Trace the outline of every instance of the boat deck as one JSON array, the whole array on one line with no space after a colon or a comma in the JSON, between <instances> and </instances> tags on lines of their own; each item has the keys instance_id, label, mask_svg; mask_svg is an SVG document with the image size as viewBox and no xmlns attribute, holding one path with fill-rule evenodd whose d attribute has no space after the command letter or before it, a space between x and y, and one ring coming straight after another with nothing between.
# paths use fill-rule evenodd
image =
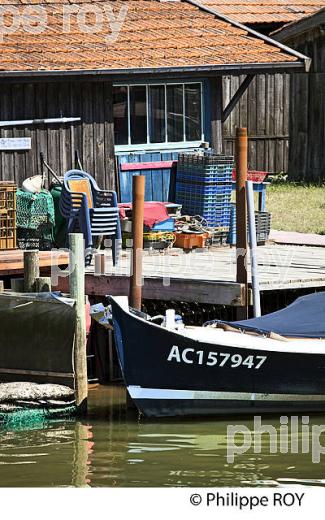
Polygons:
<instances>
[{"instance_id":1,"label":"boat deck","mask_svg":"<svg viewBox=\"0 0 325 520\"><path fill-rule=\"evenodd\" d=\"M145 252L143 256L143 272L144 278L143 297L149 299L172 300L230 305L243 305L243 285L236 283L236 249L228 247L216 247L206 251L196 251L186 254L181 250L173 249L169 253ZM316 247L291 246L270 244L258 247L258 262L260 278L260 287L262 291L272 291L284 289L301 289L325 287L325 248ZM130 251L124 251L119 266L113 269L110 251L105 263L105 274L101 274L94 266L87 268L86 279L86 294L100 296L108 294L117 295L128 294L129 286L130 260L131 256ZM59 287L63 290L67 290L68 278L60 278Z\"/></svg>"}]
</instances>

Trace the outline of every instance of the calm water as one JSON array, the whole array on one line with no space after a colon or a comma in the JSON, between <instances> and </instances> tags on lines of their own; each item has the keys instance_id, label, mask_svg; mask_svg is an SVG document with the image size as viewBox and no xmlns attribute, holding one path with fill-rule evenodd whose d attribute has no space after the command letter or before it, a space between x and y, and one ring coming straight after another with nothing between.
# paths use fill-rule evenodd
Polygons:
<instances>
[{"instance_id":1,"label":"calm water","mask_svg":"<svg viewBox=\"0 0 325 520\"><path fill-rule=\"evenodd\" d=\"M248 486L280 486L292 484L325 485L325 454L318 465L312 463L311 454L271 454L268 437L263 436L262 454L254 454L253 449L237 458L234 464L227 463L226 438L227 425L239 423L252 428L252 420L240 418L223 420L173 420L139 421L136 414L125 413L123 388L107 387L90 391L90 415L87 420L59 422L36 426L32 429L0 430L0 486ZM311 424L325 425L325 416L315 416L310 419ZM262 420L279 428L279 416Z\"/></svg>"}]
</instances>

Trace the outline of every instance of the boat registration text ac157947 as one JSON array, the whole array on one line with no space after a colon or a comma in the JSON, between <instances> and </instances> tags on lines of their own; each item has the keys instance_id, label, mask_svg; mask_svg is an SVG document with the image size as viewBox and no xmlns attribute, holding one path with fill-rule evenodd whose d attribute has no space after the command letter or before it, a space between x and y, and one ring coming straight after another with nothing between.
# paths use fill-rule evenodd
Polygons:
<instances>
[{"instance_id":1,"label":"boat registration text ac157947","mask_svg":"<svg viewBox=\"0 0 325 520\"><path fill-rule=\"evenodd\" d=\"M266 360L268 356L256 355L243 356L240 354L233 354L221 352L211 351L196 350L193 348L181 348L175 345L173 345L170 350L167 361L180 363L221 367L235 368L240 367L245 367L248 369L260 369Z\"/></svg>"}]
</instances>

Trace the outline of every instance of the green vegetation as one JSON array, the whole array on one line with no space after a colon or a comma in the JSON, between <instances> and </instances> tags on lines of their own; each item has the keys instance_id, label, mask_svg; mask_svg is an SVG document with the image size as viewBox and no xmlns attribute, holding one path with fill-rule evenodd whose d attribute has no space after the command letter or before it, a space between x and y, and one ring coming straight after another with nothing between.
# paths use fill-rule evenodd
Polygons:
<instances>
[{"instance_id":1,"label":"green vegetation","mask_svg":"<svg viewBox=\"0 0 325 520\"><path fill-rule=\"evenodd\" d=\"M325 185L321 186L317 185L305 185L286 182L276 182L267 187L267 211L271 212L272 216L272 229L287 231L296 231L296 232L325 234Z\"/></svg>"}]
</instances>

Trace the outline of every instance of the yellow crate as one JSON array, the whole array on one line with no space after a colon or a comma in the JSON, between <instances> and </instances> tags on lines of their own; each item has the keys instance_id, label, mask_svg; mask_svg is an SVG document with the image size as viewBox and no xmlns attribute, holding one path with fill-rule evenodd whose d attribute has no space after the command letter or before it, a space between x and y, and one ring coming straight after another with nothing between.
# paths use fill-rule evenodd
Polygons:
<instances>
[{"instance_id":1,"label":"yellow crate","mask_svg":"<svg viewBox=\"0 0 325 520\"><path fill-rule=\"evenodd\" d=\"M17 187L14 183L4 182L0 182L0 250L12 249L16 249L16 195Z\"/></svg>"}]
</instances>

